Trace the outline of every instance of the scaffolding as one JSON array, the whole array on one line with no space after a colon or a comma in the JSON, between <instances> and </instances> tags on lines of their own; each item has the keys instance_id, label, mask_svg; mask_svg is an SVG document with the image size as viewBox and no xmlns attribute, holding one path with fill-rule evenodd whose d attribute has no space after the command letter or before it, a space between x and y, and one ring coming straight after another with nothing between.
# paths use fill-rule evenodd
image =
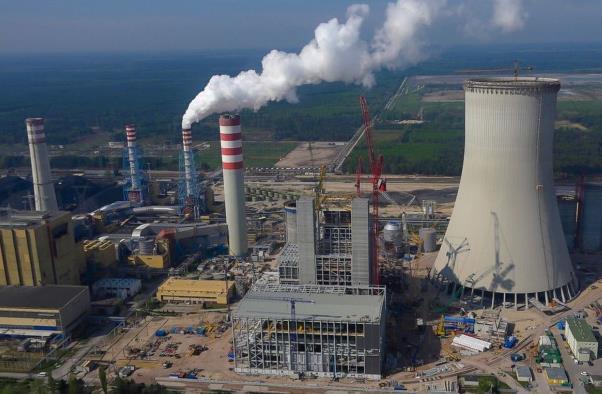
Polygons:
<instances>
[{"instance_id":1,"label":"scaffolding","mask_svg":"<svg viewBox=\"0 0 602 394\"><path fill-rule=\"evenodd\" d=\"M179 157L179 171L178 194L178 199L179 205L185 215L191 215L195 218L199 218L201 214L206 209L203 191L198 179L198 175L195 163L194 155L194 151L191 151L189 159L190 167L189 173L192 178L190 182L192 190L188 193L186 185L186 172L184 156L184 152L180 152Z\"/></svg>"},{"instance_id":2,"label":"scaffolding","mask_svg":"<svg viewBox=\"0 0 602 394\"><path fill-rule=\"evenodd\" d=\"M266 284L255 287L248 293L233 317L233 349L235 357L235 372L246 374L284 375L292 376L309 375L334 378L345 377L380 379L382 375L385 304L384 288L320 286L310 285L298 286ZM292 292L297 302L296 313L292 312L287 301Z\"/></svg>"},{"instance_id":3,"label":"scaffolding","mask_svg":"<svg viewBox=\"0 0 602 394\"><path fill-rule=\"evenodd\" d=\"M123 188L123 197L124 201L128 201L136 203L143 203L148 197L148 184L146 176L140 167L140 159L143 154L142 149L136 145L131 147L125 147L122 156L122 170L124 175L125 173ZM139 182L140 183L138 187L133 187L131 173L132 170L129 155L130 150L132 151L132 155L134 159L133 165Z\"/></svg>"}]
</instances>

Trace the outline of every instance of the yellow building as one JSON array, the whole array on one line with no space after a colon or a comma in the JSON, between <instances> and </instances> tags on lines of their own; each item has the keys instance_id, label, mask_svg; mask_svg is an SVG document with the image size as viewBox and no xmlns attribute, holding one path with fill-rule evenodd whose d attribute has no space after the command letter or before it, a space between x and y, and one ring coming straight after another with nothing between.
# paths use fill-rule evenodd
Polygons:
<instances>
[{"instance_id":1,"label":"yellow building","mask_svg":"<svg viewBox=\"0 0 602 394\"><path fill-rule=\"evenodd\" d=\"M85 256L87 261L93 262L103 267L107 267L111 265L116 263L117 260L115 247L113 243L107 240L102 241L100 240L84 240L82 244Z\"/></svg>"},{"instance_id":2,"label":"yellow building","mask_svg":"<svg viewBox=\"0 0 602 394\"><path fill-rule=\"evenodd\" d=\"M71 215L65 211L47 212L5 210L0 212L0 285L29 285L35 286L49 284L69 284L74 285L80 283L80 273L86 268L82 246L75 242Z\"/></svg>"},{"instance_id":3,"label":"yellow building","mask_svg":"<svg viewBox=\"0 0 602 394\"><path fill-rule=\"evenodd\" d=\"M159 301L175 303L185 302L194 304L205 302L220 304L226 304L227 300L231 299L234 294L234 282L219 280L199 280L185 279L170 277L158 288L156 297Z\"/></svg>"},{"instance_id":4,"label":"yellow building","mask_svg":"<svg viewBox=\"0 0 602 394\"><path fill-rule=\"evenodd\" d=\"M548 384L553 385L565 385L569 383L568 378L566 372L563 368L557 367L548 367L544 369Z\"/></svg>"}]
</instances>

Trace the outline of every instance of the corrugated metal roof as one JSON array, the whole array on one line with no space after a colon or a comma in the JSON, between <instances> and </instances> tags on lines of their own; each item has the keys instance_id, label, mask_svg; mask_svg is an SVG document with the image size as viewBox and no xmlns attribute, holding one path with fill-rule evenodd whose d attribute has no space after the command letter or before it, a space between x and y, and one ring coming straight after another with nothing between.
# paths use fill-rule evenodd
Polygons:
<instances>
[{"instance_id":1,"label":"corrugated metal roof","mask_svg":"<svg viewBox=\"0 0 602 394\"><path fill-rule=\"evenodd\" d=\"M290 319L290 299L295 299L296 319L303 320L311 319L318 320L354 321L380 322L384 296L373 295L326 294L250 291L241 302L235 315L237 317L258 317L278 319Z\"/></svg>"}]
</instances>

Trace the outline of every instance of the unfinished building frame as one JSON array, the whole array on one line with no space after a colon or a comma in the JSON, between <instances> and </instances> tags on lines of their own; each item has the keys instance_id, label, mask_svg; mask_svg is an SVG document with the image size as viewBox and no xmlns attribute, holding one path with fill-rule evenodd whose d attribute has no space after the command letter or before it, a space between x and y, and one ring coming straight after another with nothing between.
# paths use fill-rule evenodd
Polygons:
<instances>
[{"instance_id":1,"label":"unfinished building frame","mask_svg":"<svg viewBox=\"0 0 602 394\"><path fill-rule=\"evenodd\" d=\"M350 377L380 379L382 374L385 304L385 290L381 287L350 288L333 286L290 286L273 284L261 287L254 287L244 300L233 318L233 346L235 357L235 372L246 374L291 375L301 374L325 377ZM291 299L296 303L296 312L291 311Z\"/></svg>"}]
</instances>

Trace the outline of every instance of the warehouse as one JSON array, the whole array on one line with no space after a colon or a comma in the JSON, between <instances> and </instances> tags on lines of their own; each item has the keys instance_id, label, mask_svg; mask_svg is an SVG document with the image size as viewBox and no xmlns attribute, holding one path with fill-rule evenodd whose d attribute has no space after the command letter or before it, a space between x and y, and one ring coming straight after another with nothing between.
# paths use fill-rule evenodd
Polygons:
<instances>
[{"instance_id":1,"label":"warehouse","mask_svg":"<svg viewBox=\"0 0 602 394\"><path fill-rule=\"evenodd\" d=\"M566 319L565 330L565 335L570 348L573 354L578 361L586 362L592 359L596 359L598 355L598 343L591 328L584 319L580 319L572 317Z\"/></svg>"},{"instance_id":2,"label":"warehouse","mask_svg":"<svg viewBox=\"0 0 602 394\"><path fill-rule=\"evenodd\" d=\"M37 287L22 286L8 286L0 287L0 335L11 337L49 337L56 334L70 336L74 329L85 319L90 307L90 298L88 288L83 286L50 285Z\"/></svg>"},{"instance_id":3,"label":"warehouse","mask_svg":"<svg viewBox=\"0 0 602 394\"><path fill-rule=\"evenodd\" d=\"M233 331L235 371L239 373L295 376L301 374L336 378L344 376L374 379L381 379L384 356L383 342L385 337L385 292L383 287L350 287L307 285L255 285L242 301L233 317Z\"/></svg>"},{"instance_id":4,"label":"warehouse","mask_svg":"<svg viewBox=\"0 0 602 394\"><path fill-rule=\"evenodd\" d=\"M234 296L234 281L210 280L183 279L174 277L170 277L158 288L156 298L162 302L199 304L205 302L225 305Z\"/></svg>"}]
</instances>

